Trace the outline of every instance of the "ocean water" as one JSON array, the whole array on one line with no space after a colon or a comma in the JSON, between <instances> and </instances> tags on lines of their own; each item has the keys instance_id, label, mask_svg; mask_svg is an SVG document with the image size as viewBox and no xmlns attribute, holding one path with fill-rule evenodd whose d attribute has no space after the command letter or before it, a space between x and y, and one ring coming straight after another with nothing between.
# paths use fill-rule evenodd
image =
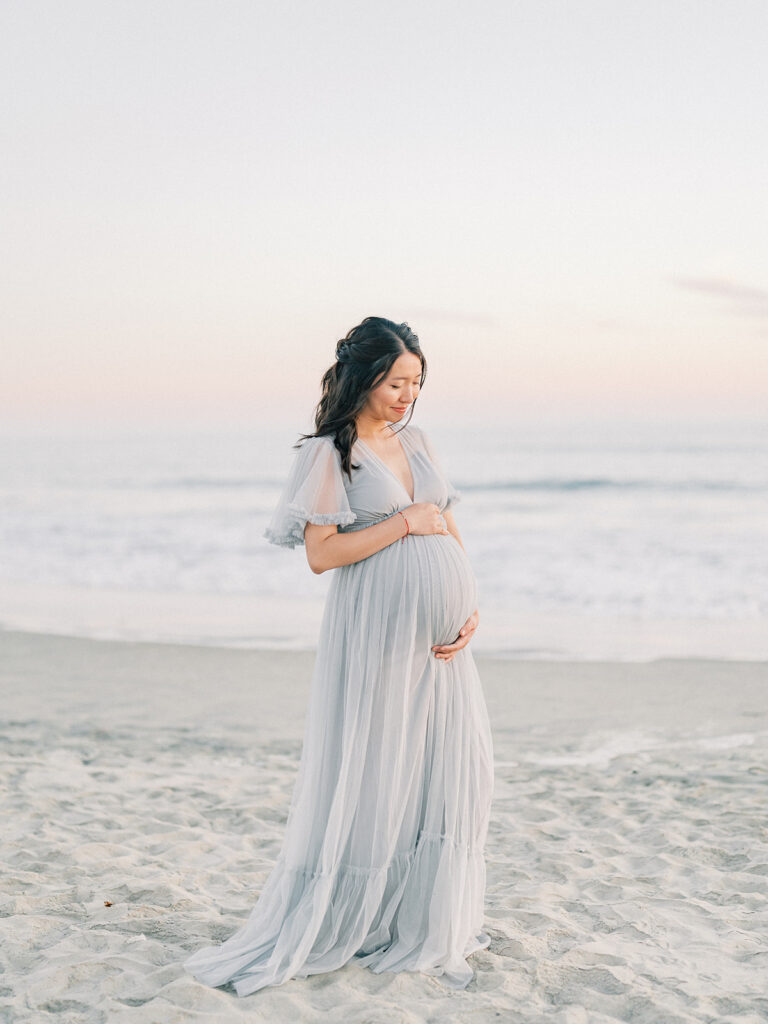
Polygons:
<instances>
[{"instance_id":1,"label":"ocean water","mask_svg":"<svg viewBox=\"0 0 768 1024\"><path fill-rule=\"evenodd\" d=\"M502 423L471 427L422 423L432 436L446 470L463 495L454 513L479 581L481 624L472 642L476 650L511 657L647 659L662 656L768 658L768 418L763 422L697 423ZM222 431L196 429L83 434L54 433L0 438L0 628L54 631L65 634L254 647L313 647L330 575L311 574L302 548L291 551L270 545L262 535L292 459L291 448L301 428L272 424L258 428Z\"/></svg>"}]
</instances>

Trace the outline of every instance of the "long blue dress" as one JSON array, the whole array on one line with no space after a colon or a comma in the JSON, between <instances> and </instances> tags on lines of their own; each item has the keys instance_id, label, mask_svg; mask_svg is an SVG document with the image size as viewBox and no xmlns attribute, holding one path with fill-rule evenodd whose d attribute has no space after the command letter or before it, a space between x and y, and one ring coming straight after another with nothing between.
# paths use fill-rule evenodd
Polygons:
<instances>
[{"instance_id":1,"label":"long blue dress","mask_svg":"<svg viewBox=\"0 0 768 1024\"><path fill-rule=\"evenodd\" d=\"M465 957L491 942L484 929L485 849L493 785L493 753L489 719L470 643L447 662L433 657L431 646L452 641L478 603L477 581L465 551L451 534L410 535L357 562L333 569L322 620L305 727L303 747L280 855L245 925L220 945L200 949L183 964L186 971L213 988L231 982L240 997L286 980L334 970L352 960L375 971L422 971L455 988L464 988L474 975ZM273 544L302 546L305 523L337 524L340 532L363 529L408 507L412 499L389 466L358 438L352 449L352 481L341 470L340 456L330 437L307 438L295 454L288 480L265 535ZM433 502L444 512L461 497L446 477L427 434L413 423L397 430L413 475L415 502Z\"/></svg>"}]
</instances>

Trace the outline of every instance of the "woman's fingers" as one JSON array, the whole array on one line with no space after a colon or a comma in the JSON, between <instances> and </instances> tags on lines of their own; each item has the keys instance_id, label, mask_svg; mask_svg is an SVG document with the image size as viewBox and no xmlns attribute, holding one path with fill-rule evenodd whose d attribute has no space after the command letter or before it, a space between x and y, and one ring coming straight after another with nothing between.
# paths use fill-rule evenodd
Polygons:
<instances>
[{"instance_id":1,"label":"woman's fingers","mask_svg":"<svg viewBox=\"0 0 768 1024\"><path fill-rule=\"evenodd\" d=\"M456 652L466 646L469 641L471 634L468 634L448 644L433 646L432 650L436 657L444 657L448 656L452 657Z\"/></svg>"},{"instance_id":2,"label":"woman's fingers","mask_svg":"<svg viewBox=\"0 0 768 1024\"><path fill-rule=\"evenodd\" d=\"M452 643L441 645L435 645L431 648L435 656L447 661L451 660L457 651L466 646L476 630L479 620L479 614L477 608L461 628L458 636Z\"/></svg>"}]
</instances>

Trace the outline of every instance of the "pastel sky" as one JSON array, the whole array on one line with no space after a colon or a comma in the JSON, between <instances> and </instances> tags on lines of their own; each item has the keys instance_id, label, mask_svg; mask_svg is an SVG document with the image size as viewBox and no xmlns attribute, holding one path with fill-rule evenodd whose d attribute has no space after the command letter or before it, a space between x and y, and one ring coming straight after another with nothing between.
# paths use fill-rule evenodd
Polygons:
<instances>
[{"instance_id":1,"label":"pastel sky","mask_svg":"<svg viewBox=\"0 0 768 1024\"><path fill-rule=\"evenodd\" d=\"M250 420L311 410L336 340L369 313L407 322L418 333L430 365L422 403L436 418L576 410L761 414L768 410L768 120L768 5L762 0L538 0L269 2L230 0L129 0L61 3L21 0L2 4L2 233L2 423L88 420Z\"/></svg>"}]
</instances>

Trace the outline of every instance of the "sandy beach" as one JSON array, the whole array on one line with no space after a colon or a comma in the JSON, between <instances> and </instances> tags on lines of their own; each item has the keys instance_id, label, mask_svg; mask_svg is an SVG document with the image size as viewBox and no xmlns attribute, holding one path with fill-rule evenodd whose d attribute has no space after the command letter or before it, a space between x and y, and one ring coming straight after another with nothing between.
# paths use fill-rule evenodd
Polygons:
<instances>
[{"instance_id":1,"label":"sandy beach","mask_svg":"<svg viewBox=\"0 0 768 1024\"><path fill-rule=\"evenodd\" d=\"M477 976L465 991L451 991L423 974L375 975L356 965L240 998L230 989L207 989L185 973L181 962L198 947L224 939L244 922L277 855L298 760L314 654L91 640L22 632L0 632L0 685L2 689L2 840L0 1020L137 1023L208 1021L483 1022L755 1022L768 1020L768 815L768 662L679 659L633 662L507 660L476 656L494 729L496 782L488 849L487 927L492 946L470 958Z\"/></svg>"}]
</instances>

